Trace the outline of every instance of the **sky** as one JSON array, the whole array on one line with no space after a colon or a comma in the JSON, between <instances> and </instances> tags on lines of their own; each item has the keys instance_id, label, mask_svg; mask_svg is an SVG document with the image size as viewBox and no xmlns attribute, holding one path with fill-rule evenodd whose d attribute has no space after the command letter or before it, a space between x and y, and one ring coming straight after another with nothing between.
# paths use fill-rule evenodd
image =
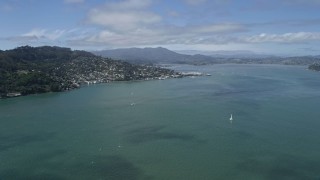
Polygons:
<instances>
[{"instance_id":1,"label":"sky","mask_svg":"<svg viewBox=\"0 0 320 180\"><path fill-rule=\"evenodd\" d=\"M43 45L68 47L80 50L98 50L137 47L163 47L172 50L193 50L206 52L215 51L248 51L260 54L287 55L320 55L320 0L0 0L0 50L6 50L26 45L35 46L43 46Z\"/></svg>"}]
</instances>

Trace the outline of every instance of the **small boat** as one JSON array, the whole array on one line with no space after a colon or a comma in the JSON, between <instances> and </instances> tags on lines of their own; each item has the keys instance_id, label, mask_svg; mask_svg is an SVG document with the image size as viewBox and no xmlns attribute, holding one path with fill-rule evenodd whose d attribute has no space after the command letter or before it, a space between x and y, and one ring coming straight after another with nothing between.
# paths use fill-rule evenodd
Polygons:
<instances>
[{"instance_id":1,"label":"small boat","mask_svg":"<svg viewBox=\"0 0 320 180\"><path fill-rule=\"evenodd\" d=\"M231 113L230 121L234 120L233 119L232 115Z\"/></svg>"}]
</instances>

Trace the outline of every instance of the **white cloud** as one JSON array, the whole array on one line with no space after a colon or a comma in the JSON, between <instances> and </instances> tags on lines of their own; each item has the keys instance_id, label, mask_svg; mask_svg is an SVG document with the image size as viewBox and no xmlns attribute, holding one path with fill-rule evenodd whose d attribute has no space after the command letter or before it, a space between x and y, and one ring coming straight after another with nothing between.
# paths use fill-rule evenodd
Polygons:
<instances>
[{"instance_id":1,"label":"white cloud","mask_svg":"<svg viewBox=\"0 0 320 180\"><path fill-rule=\"evenodd\" d=\"M71 33L64 30L56 30L38 29L34 29L29 32L16 36L9 37L5 38L4 39L10 42L12 42L16 43L20 45L25 44L38 44L36 45L45 44L59 44L64 40L62 40L64 36L68 33Z\"/></svg>"},{"instance_id":2,"label":"white cloud","mask_svg":"<svg viewBox=\"0 0 320 180\"><path fill-rule=\"evenodd\" d=\"M126 33L120 33L108 30L104 30L99 33L95 33L88 36L76 39L69 41L72 45L78 44L79 45L94 45L103 46L124 47L149 45L159 44L157 45L180 44L190 45L199 44L227 44L233 41L233 37L222 35L220 30L214 30L218 33L213 33L211 29L210 34L208 31L198 30L196 28L192 28L164 27L155 29L143 28L137 29L133 31Z\"/></svg>"},{"instance_id":3,"label":"white cloud","mask_svg":"<svg viewBox=\"0 0 320 180\"><path fill-rule=\"evenodd\" d=\"M192 31L199 33L222 33L239 32L247 30L245 26L240 24L227 23L224 23L220 24L215 24L202 26L194 27Z\"/></svg>"},{"instance_id":4,"label":"white cloud","mask_svg":"<svg viewBox=\"0 0 320 180\"><path fill-rule=\"evenodd\" d=\"M14 42L19 42L17 43L21 42L23 43L24 42L31 42L39 40L38 37L34 36L16 36L12 37L5 38L5 40L6 40Z\"/></svg>"},{"instance_id":5,"label":"white cloud","mask_svg":"<svg viewBox=\"0 0 320 180\"><path fill-rule=\"evenodd\" d=\"M72 4L84 3L85 0L64 0L65 3Z\"/></svg>"},{"instance_id":6,"label":"white cloud","mask_svg":"<svg viewBox=\"0 0 320 180\"><path fill-rule=\"evenodd\" d=\"M225 42L225 36L220 36L223 34L227 34L248 31L244 25L233 23L225 23L204 25L192 26L188 25L184 26L177 26L169 24L163 21L161 16L151 11L150 7L154 1L148 0L124 0L120 1L108 2L102 6L91 9L87 15L86 22L95 25L99 25L100 30L97 32L86 37L81 37L77 39L73 39L69 41L73 44L77 43L86 45L87 44L108 45L121 46L130 46L160 44L172 44L177 43L186 44L207 43L211 41L221 44ZM205 3L207 0L183 0L188 3ZM178 13L174 12L171 16L180 16ZM223 0L214 0L215 4Z\"/></svg>"},{"instance_id":7,"label":"white cloud","mask_svg":"<svg viewBox=\"0 0 320 180\"><path fill-rule=\"evenodd\" d=\"M230 28L223 27L226 24L216 24L214 25L195 27L174 27L176 26L159 27L156 29L140 27L126 33L119 32L106 29L102 30L93 28L85 29L55 30L39 29L34 29L19 36L6 38L8 40L14 42L48 42L52 43L57 42L64 42L72 46L93 46L124 47L141 46L164 45L176 45L199 46L225 46L235 44L249 45L270 43L277 44L300 44L314 42L320 42L320 32L296 32L280 34L271 34L263 33L255 35L243 34L240 36L233 33L241 31L245 28L241 25ZM228 33L221 33L226 31Z\"/></svg>"},{"instance_id":8,"label":"white cloud","mask_svg":"<svg viewBox=\"0 0 320 180\"><path fill-rule=\"evenodd\" d=\"M274 34L268 34L264 33L247 37L242 38L239 40L248 43L269 43L267 42L276 43L307 43L311 41L320 41L320 32L298 32L294 33Z\"/></svg>"},{"instance_id":9,"label":"white cloud","mask_svg":"<svg viewBox=\"0 0 320 180\"><path fill-rule=\"evenodd\" d=\"M300 44L312 42L320 42L320 32L299 32L295 33L273 34L246 35L238 36L231 34L218 34L196 33L187 30L183 31L180 29L171 28L165 29L152 30L145 28L147 29L141 29L125 34L115 32L107 30L104 30L98 33L89 34L86 36L68 41L69 45L86 46L90 45L95 46L100 46L116 48L124 47L143 46L168 46L181 45L199 47L225 47L230 46L239 47L247 45L253 47L258 44L262 44L271 43L275 45L288 44Z\"/></svg>"},{"instance_id":10,"label":"white cloud","mask_svg":"<svg viewBox=\"0 0 320 180\"><path fill-rule=\"evenodd\" d=\"M93 10L92 12L91 10L89 17L89 21L94 24L100 25L120 31L125 31L130 30L143 26L154 23L159 22L161 18L158 16L150 12L136 11L131 11L123 12L113 11Z\"/></svg>"},{"instance_id":11,"label":"white cloud","mask_svg":"<svg viewBox=\"0 0 320 180\"><path fill-rule=\"evenodd\" d=\"M109 3L105 4L104 6L93 9L88 13L87 21L92 24L98 25L118 31L124 31L133 30L140 27L144 27L161 21L161 17L152 12L147 10L147 8L151 4L151 0L125 0L125 1Z\"/></svg>"},{"instance_id":12,"label":"white cloud","mask_svg":"<svg viewBox=\"0 0 320 180\"><path fill-rule=\"evenodd\" d=\"M103 46L122 47L129 46L146 45L150 45L156 43L163 42L166 38L159 35L159 32L149 31L151 30L145 29L138 29L133 32L125 34L114 32L107 30L100 31L99 33L95 33L85 37L70 40L69 43L72 45L88 45Z\"/></svg>"},{"instance_id":13,"label":"white cloud","mask_svg":"<svg viewBox=\"0 0 320 180\"><path fill-rule=\"evenodd\" d=\"M45 29L34 29L29 32L22 35L20 36L25 37L37 37L38 39L42 39L55 40L59 38L64 35L65 31L66 30L59 30L49 31Z\"/></svg>"},{"instance_id":14,"label":"white cloud","mask_svg":"<svg viewBox=\"0 0 320 180\"><path fill-rule=\"evenodd\" d=\"M280 34L260 33L253 34L249 28L261 28L263 26L272 26L285 23L283 21L257 24L243 24L231 22L227 23L211 23L196 25L184 25L179 26L171 24L163 20L161 16L151 11L151 6L154 1L148 0L123 0L121 1L110 1L98 7L89 10L86 19L88 27L80 27L76 29L62 30L34 29L19 36L7 38L7 40L14 42L41 42L52 43L63 42L64 45L76 47L110 47L115 48L122 47L145 46L169 46L173 47L176 45L201 48L215 48L222 47L228 49L232 46L236 49L238 47L246 47L264 46L265 44L279 46L286 44L300 44L312 42L320 42L320 32L293 32ZM172 10L169 15L180 18L184 15ZM300 20L292 21L286 23L292 26L300 23ZM193 0L192 3L205 3L205 1L199 0ZM313 24L317 19L305 23ZM216 3L223 0L212 0ZM76 2L76 0L71 1ZM187 0L182 1L187 2Z\"/></svg>"}]
</instances>

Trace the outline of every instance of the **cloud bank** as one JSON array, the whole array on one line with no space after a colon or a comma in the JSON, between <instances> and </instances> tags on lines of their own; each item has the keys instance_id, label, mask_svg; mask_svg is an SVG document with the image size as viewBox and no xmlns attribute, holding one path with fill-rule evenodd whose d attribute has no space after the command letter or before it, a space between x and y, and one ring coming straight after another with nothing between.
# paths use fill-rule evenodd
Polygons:
<instances>
[{"instance_id":1,"label":"cloud bank","mask_svg":"<svg viewBox=\"0 0 320 180\"><path fill-rule=\"evenodd\" d=\"M320 31L316 29L320 24L320 20L316 15L309 18L302 17L289 19L276 17L265 20L259 17L258 11L263 11L263 13L269 13L278 8L285 8L302 9L311 5L315 7L320 6L320 1L314 0L300 1L302 0L285 0L277 1L279 6L275 8L275 4L264 1L248 1L253 3L246 3L239 5L239 1L229 0L174 0L175 6L166 6L174 1L137 0L109 0L102 3L94 1L89 7L81 6L76 6L72 10L68 9L73 13L77 11L85 12L76 27L58 29L45 27L35 28L23 33L4 38L0 38L1 41L5 40L14 43L36 44L40 42L51 44L56 44L86 49L92 47L91 49L98 47L103 48L117 48L139 46L154 46L179 47L215 48L220 47L237 49L260 46L264 48L268 45L271 49L277 46L296 45L301 49L303 45L320 43ZM82 0L63 0L67 8L74 4L80 4L87 5L92 2ZM254 13L258 17L250 16L253 12L249 7L258 7ZM235 7L239 8L236 13L233 12ZM246 16L244 20L236 16ZM268 8L262 8L265 4Z\"/></svg>"}]
</instances>

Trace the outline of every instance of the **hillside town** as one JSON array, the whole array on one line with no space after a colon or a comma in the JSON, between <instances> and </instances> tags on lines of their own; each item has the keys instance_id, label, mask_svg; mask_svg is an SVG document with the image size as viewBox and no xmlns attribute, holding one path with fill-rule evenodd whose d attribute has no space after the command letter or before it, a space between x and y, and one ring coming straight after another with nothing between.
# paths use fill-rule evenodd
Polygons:
<instances>
[{"instance_id":1,"label":"hillside town","mask_svg":"<svg viewBox=\"0 0 320 180\"><path fill-rule=\"evenodd\" d=\"M146 80L168 78L175 78L182 77L181 73L174 72L173 70L166 69L158 67L143 65L134 65L129 63L98 57L80 57L68 63L63 65L52 70L52 74L54 78L59 81L70 83L74 86L78 86L90 84L105 83L116 81Z\"/></svg>"},{"instance_id":2,"label":"hillside town","mask_svg":"<svg viewBox=\"0 0 320 180\"><path fill-rule=\"evenodd\" d=\"M0 81L0 97L14 97L31 94L50 92L57 92L71 90L89 84L106 83L114 81L126 81L141 80L162 79L183 77L183 74L168 69L147 65L134 65L126 62L113 60L109 58L105 58L82 51L73 51L67 48L53 47L39 47L35 48L26 46L7 51L2 51L0 54Z\"/></svg>"}]
</instances>

